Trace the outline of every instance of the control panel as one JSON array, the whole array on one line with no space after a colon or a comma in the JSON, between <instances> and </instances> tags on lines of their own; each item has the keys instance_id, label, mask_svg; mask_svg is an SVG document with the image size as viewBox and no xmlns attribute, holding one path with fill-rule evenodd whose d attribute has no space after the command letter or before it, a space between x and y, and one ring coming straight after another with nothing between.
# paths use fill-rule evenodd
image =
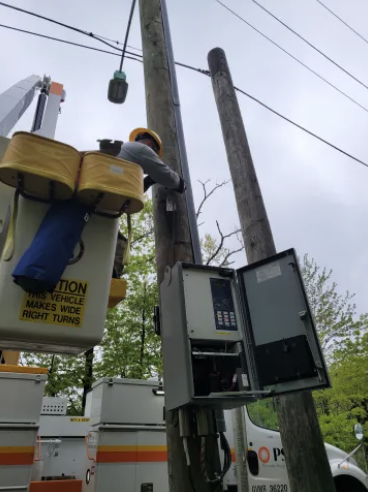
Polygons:
<instances>
[{"instance_id":1,"label":"control panel","mask_svg":"<svg viewBox=\"0 0 368 492\"><path fill-rule=\"evenodd\" d=\"M237 325L234 304L231 289L230 279L226 279L210 278L211 291L216 325L217 330L222 330L237 331Z\"/></svg>"},{"instance_id":2,"label":"control panel","mask_svg":"<svg viewBox=\"0 0 368 492\"><path fill-rule=\"evenodd\" d=\"M206 341L211 340L222 341L228 343L243 340L243 327L240 323L241 318L240 309L237 300L237 289L235 276L233 270L225 269L203 267L199 268L184 268L183 277L183 284L185 300L185 314L187 321L187 330L189 338L194 341Z\"/></svg>"}]
</instances>

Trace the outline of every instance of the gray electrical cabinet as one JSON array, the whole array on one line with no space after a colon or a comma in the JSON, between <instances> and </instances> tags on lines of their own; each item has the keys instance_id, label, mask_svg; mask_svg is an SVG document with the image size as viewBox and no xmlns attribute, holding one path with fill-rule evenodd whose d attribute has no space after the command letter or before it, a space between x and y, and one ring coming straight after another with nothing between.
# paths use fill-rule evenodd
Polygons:
<instances>
[{"instance_id":1,"label":"gray electrical cabinet","mask_svg":"<svg viewBox=\"0 0 368 492\"><path fill-rule=\"evenodd\" d=\"M164 279L160 286L160 320L165 368L164 381L165 385L166 407L169 410L190 404L200 406L207 405L227 409L243 405L256 399L306 390L330 387L329 378L294 250L290 249L267 259L237 270L180 263L166 270Z\"/></svg>"}]
</instances>

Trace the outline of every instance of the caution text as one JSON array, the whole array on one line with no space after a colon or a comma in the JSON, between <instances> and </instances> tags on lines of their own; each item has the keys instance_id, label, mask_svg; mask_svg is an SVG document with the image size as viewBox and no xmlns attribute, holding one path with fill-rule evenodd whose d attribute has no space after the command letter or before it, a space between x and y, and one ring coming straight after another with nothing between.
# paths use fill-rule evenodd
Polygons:
<instances>
[{"instance_id":1,"label":"caution text","mask_svg":"<svg viewBox=\"0 0 368 492\"><path fill-rule=\"evenodd\" d=\"M75 327L81 327L83 321L85 306L87 300L88 282L66 279L61 279L53 293L33 294L25 294L20 314L20 319L26 321L37 322Z\"/></svg>"}]
</instances>

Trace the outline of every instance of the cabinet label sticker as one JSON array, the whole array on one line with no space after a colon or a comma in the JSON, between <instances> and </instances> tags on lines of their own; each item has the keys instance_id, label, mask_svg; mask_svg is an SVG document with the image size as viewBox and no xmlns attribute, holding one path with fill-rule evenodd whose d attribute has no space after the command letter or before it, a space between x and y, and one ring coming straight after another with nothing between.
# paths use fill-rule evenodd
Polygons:
<instances>
[{"instance_id":1,"label":"cabinet label sticker","mask_svg":"<svg viewBox=\"0 0 368 492\"><path fill-rule=\"evenodd\" d=\"M270 263L260 267L255 270L256 274L257 282L260 283L264 282L281 275L281 272L280 263L277 261Z\"/></svg>"}]
</instances>

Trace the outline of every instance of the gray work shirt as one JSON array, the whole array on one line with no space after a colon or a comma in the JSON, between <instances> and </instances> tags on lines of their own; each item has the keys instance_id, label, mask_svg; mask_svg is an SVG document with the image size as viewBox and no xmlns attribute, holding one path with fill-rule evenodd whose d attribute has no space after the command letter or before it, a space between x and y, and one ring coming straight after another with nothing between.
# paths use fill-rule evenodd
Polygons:
<instances>
[{"instance_id":1,"label":"gray work shirt","mask_svg":"<svg viewBox=\"0 0 368 492\"><path fill-rule=\"evenodd\" d=\"M149 175L155 182L172 189L178 189L180 185L180 179L179 175L165 164L149 146L136 142L127 142L122 145L121 150L117 157L137 164L141 166L144 173Z\"/></svg>"}]
</instances>

